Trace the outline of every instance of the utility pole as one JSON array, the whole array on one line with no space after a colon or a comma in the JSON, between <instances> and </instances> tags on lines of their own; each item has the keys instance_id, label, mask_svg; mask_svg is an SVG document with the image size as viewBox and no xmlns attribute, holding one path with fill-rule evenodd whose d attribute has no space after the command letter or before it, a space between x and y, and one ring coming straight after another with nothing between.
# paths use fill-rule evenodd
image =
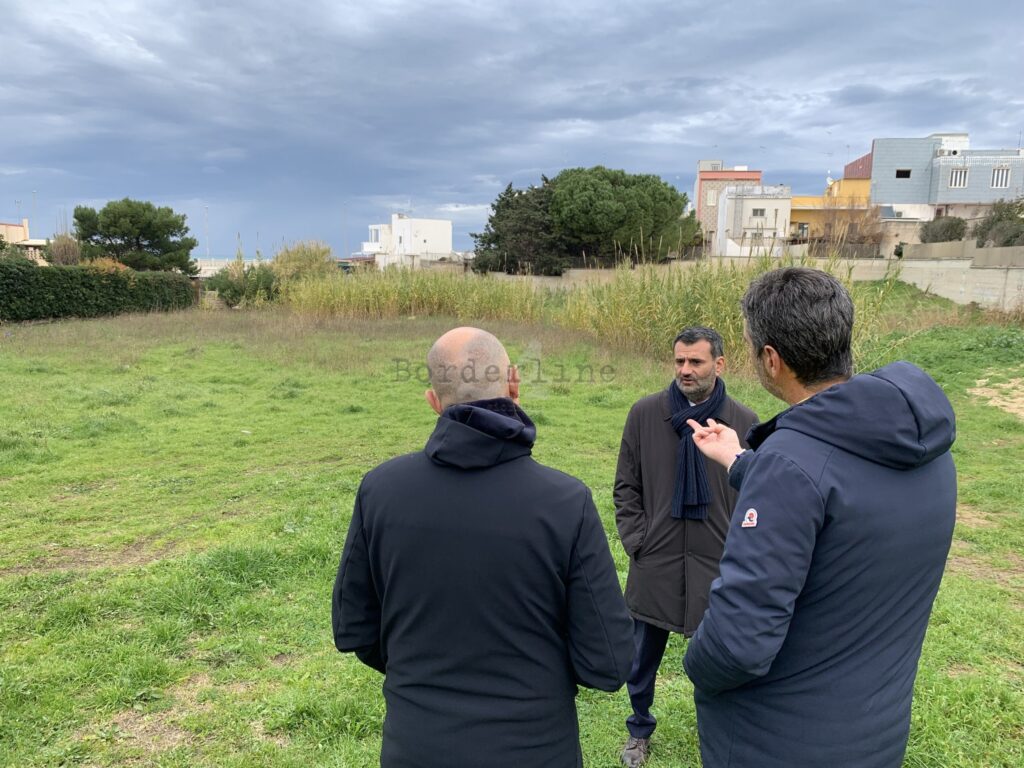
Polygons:
<instances>
[{"instance_id":1,"label":"utility pole","mask_svg":"<svg viewBox=\"0 0 1024 768\"><path fill-rule=\"evenodd\" d=\"M209 208L207 204L204 208L204 238L206 242L206 257L208 261L210 258L209 227L208 226L208 212Z\"/></svg>"},{"instance_id":2,"label":"utility pole","mask_svg":"<svg viewBox=\"0 0 1024 768\"><path fill-rule=\"evenodd\" d=\"M351 254L349 250L349 244L347 226L346 207L343 204L341 211L341 217L343 232L343 236L344 250L343 254L344 258L348 258Z\"/></svg>"}]
</instances>

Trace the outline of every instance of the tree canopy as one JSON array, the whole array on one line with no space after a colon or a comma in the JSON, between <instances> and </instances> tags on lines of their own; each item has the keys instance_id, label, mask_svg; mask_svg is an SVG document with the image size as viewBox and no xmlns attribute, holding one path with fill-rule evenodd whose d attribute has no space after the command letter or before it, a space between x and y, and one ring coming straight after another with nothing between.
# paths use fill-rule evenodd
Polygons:
<instances>
[{"instance_id":1,"label":"tree canopy","mask_svg":"<svg viewBox=\"0 0 1024 768\"><path fill-rule=\"evenodd\" d=\"M137 270L179 271L188 275L198 274L198 265L189 257L198 241L188 236L189 231L184 214L177 214L169 207L156 207L151 202L126 199L108 202L99 212L88 206L77 206L74 211L75 231L82 250L83 258L90 259L107 256Z\"/></svg>"},{"instance_id":2,"label":"tree canopy","mask_svg":"<svg viewBox=\"0 0 1024 768\"><path fill-rule=\"evenodd\" d=\"M559 274L575 260L609 263L621 258L663 260L672 252L699 242L699 226L694 216L683 216L688 197L656 176L629 174L624 171L597 167L567 169L553 179L542 177L541 184L518 190L509 184L492 204L490 217L483 232L474 235L476 250L474 268L479 271L530 272L538 274Z\"/></svg>"},{"instance_id":3,"label":"tree canopy","mask_svg":"<svg viewBox=\"0 0 1024 768\"><path fill-rule=\"evenodd\" d=\"M1011 201L1000 200L993 204L988 214L976 223L972 233L979 247L991 246L1000 247L1019 245L1024 245L1024 197Z\"/></svg>"},{"instance_id":4,"label":"tree canopy","mask_svg":"<svg viewBox=\"0 0 1024 768\"><path fill-rule=\"evenodd\" d=\"M967 229L967 224L964 219L953 216L943 216L922 224L920 228L920 239L922 243L931 243L957 241L964 239Z\"/></svg>"},{"instance_id":5,"label":"tree canopy","mask_svg":"<svg viewBox=\"0 0 1024 768\"><path fill-rule=\"evenodd\" d=\"M577 255L612 256L622 252L645 255L652 245L662 253L677 246L678 233L674 228L683 218L687 196L654 175L639 175L597 166L589 169L578 168L564 170L554 179L550 213L556 230L570 243Z\"/></svg>"}]
</instances>

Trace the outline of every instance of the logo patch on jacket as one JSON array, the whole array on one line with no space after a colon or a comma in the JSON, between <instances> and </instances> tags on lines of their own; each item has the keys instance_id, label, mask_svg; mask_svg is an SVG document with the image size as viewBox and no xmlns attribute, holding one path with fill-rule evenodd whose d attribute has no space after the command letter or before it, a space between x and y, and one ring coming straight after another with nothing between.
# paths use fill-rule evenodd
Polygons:
<instances>
[{"instance_id":1,"label":"logo patch on jacket","mask_svg":"<svg viewBox=\"0 0 1024 768\"><path fill-rule=\"evenodd\" d=\"M758 514L756 509L750 508L745 513L741 525L742 528L751 528L757 526Z\"/></svg>"}]
</instances>

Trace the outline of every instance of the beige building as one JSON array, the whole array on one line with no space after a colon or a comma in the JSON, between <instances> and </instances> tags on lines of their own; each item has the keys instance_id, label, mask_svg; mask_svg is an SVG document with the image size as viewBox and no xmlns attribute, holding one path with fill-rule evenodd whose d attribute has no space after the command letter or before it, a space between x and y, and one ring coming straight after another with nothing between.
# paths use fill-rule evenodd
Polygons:
<instances>
[{"instance_id":1,"label":"beige building","mask_svg":"<svg viewBox=\"0 0 1024 768\"><path fill-rule=\"evenodd\" d=\"M374 256L377 267L382 269L389 266L421 267L432 263L453 261L456 257L452 249L452 224L451 220L413 218L398 213L392 214L390 224L369 225L369 240L362 243L362 254Z\"/></svg>"},{"instance_id":2,"label":"beige building","mask_svg":"<svg viewBox=\"0 0 1024 768\"><path fill-rule=\"evenodd\" d=\"M29 239L29 220L25 217L20 224L0 222L0 235L7 244L15 244Z\"/></svg>"},{"instance_id":3,"label":"beige building","mask_svg":"<svg viewBox=\"0 0 1024 768\"><path fill-rule=\"evenodd\" d=\"M48 241L44 239L34 239L30 238L29 222L28 218L23 218L20 224L0 222L0 236L7 245L12 245L18 248L27 256L38 262L45 263L41 256Z\"/></svg>"},{"instance_id":4,"label":"beige building","mask_svg":"<svg viewBox=\"0 0 1024 768\"><path fill-rule=\"evenodd\" d=\"M727 187L718 197L718 217L714 238L711 242L713 255L731 257L759 256L764 254L781 255L788 240L792 197L790 187L783 185Z\"/></svg>"},{"instance_id":5,"label":"beige building","mask_svg":"<svg viewBox=\"0 0 1024 768\"><path fill-rule=\"evenodd\" d=\"M693 202L696 217L700 225L704 243L713 243L716 239L719 214L719 199L724 190L731 187L754 187L762 185L762 172L758 170L749 170L747 166L724 167L721 160L701 160L698 164L698 171L694 186Z\"/></svg>"}]
</instances>

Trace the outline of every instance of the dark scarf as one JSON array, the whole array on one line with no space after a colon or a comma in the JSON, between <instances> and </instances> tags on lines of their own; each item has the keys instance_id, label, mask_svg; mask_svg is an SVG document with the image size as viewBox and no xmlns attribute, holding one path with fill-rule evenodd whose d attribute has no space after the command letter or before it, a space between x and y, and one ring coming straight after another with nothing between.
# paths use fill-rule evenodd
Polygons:
<instances>
[{"instance_id":1,"label":"dark scarf","mask_svg":"<svg viewBox=\"0 0 1024 768\"><path fill-rule=\"evenodd\" d=\"M707 480L705 461L692 439L693 431L686 422L690 418L704 425L707 419L717 416L725 400L726 394L724 381L718 377L710 398L692 407L674 379L670 384L669 391L672 425L680 439L677 453L676 480L671 509L672 518L680 519L706 520L711 496Z\"/></svg>"}]
</instances>

